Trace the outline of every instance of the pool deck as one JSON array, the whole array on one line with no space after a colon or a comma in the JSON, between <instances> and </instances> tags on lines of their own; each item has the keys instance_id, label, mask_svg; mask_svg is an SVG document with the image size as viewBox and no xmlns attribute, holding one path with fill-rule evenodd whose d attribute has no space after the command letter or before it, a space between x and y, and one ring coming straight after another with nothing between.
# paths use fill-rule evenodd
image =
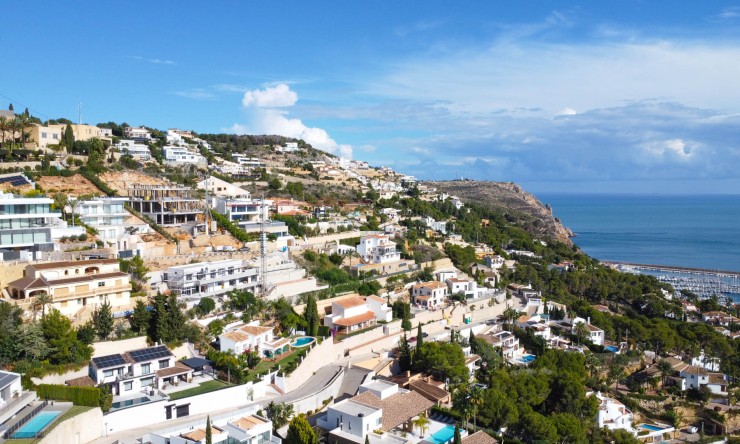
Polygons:
<instances>
[{"instance_id":1,"label":"pool deck","mask_svg":"<svg viewBox=\"0 0 740 444\"><path fill-rule=\"evenodd\" d=\"M35 401L24 408L16 414L14 418L13 418L3 425L3 429L6 430L10 429L18 424L26 415L30 413L39 405L44 401ZM60 412L59 417L70 408L74 405L70 402L49 401L48 405L39 412L50 411L56 411ZM55 422L59 418L57 417L46 426L42 431ZM27 419L30 421L31 418Z\"/></svg>"}]
</instances>

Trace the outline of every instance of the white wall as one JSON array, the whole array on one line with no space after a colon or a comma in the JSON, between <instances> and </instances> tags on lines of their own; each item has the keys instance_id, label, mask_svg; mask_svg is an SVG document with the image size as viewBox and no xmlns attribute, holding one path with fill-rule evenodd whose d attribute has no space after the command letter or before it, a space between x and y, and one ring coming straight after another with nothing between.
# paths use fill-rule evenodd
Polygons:
<instances>
[{"instance_id":1,"label":"white wall","mask_svg":"<svg viewBox=\"0 0 740 444\"><path fill-rule=\"evenodd\" d=\"M70 418L59 424L40 441L39 444L80 444L90 442L102 436L102 427L97 425L103 424L103 415L100 408L95 408Z\"/></svg>"}]
</instances>

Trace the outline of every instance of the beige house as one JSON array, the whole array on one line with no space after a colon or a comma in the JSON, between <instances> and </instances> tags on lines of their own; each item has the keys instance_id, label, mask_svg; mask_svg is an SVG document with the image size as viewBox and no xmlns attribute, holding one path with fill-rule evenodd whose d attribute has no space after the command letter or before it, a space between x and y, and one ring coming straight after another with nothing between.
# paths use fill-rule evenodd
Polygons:
<instances>
[{"instance_id":1,"label":"beige house","mask_svg":"<svg viewBox=\"0 0 740 444\"><path fill-rule=\"evenodd\" d=\"M113 313L131 308L130 297L131 288L129 274L120 271L118 261L114 259L103 259L44 263L28 265L25 269L23 278L10 282L7 291L11 299L18 301L19 306L27 310L33 310L38 295L45 293L51 296L51 303L47 306L58 310L64 315L77 320L87 319L94 309L106 300L110 303Z\"/></svg>"},{"instance_id":2,"label":"beige house","mask_svg":"<svg viewBox=\"0 0 740 444\"><path fill-rule=\"evenodd\" d=\"M411 290L412 301L414 305L423 308L433 310L441 307L445 300L448 294L448 288L445 283L437 281L431 281L414 285Z\"/></svg>"},{"instance_id":3,"label":"beige house","mask_svg":"<svg viewBox=\"0 0 740 444\"><path fill-rule=\"evenodd\" d=\"M25 129L28 135L26 145L27 149L41 148L45 149L50 145L56 145L61 142L63 135L63 128L57 124L50 127L45 127L38 124L33 124Z\"/></svg>"}]
</instances>

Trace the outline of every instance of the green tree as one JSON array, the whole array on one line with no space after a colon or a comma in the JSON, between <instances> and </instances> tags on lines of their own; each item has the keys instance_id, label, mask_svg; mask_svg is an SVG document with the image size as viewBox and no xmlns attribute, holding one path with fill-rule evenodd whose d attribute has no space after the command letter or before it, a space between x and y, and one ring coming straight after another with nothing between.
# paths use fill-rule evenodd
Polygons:
<instances>
[{"instance_id":1,"label":"green tree","mask_svg":"<svg viewBox=\"0 0 740 444\"><path fill-rule=\"evenodd\" d=\"M399 343L399 366L401 371L405 373L407 371L411 369L412 359L412 352L405 332Z\"/></svg>"},{"instance_id":2,"label":"green tree","mask_svg":"<svg viewBox=\"0 0 740 444\"><path fill-rule=\"evenodd\" d=\"M147 306L142 299L137 299L133 312L130 317L129 321L132 331L139 334L146 332L149 327L151 316Z\"/></svg>"},{"instance_id":3,"label":"green tree","mask_svg":"<svg viewBox=\"0 0 740 444\"><path fill-rule=\"evenodd\" d=\"M453 444L462 444L462 440L460 432L460 429L458 424L456 424L455 427L453 438Z\"/></svg>"},{"instance_id":4,"label":"green tree","mask_svg":"<svg viewBox=\"0 0 740 444\"><path fill-rule=\"evenodd\" d=\"M68 153L72 151L74 147L75 141L74 133L72 129L71 124L68 124L65 128L62 140L62 142L66 149Z\"/></svg>"},{"instance_id":5,"label":"green tree","mask_svg":"<svg viewBox=\"0 0 740 444\"><path fill-rule=\"evenodd\" d=\"M90 345L94 342L97 334L94 323L91 321L89 321L84 324L78 327L77 332L77 338L84 343Z\"/></svg>"},{"instance_id":6,"label":"green tree","mask_svg":"<svg viewBox=\"0 0 740 444\"><path fill-rule=\"evenodd\" d=\"M18 351L17 358L26 359L33 362L43 361L52 351L45 338L41 326L38 322L31 322L20 327L17 331L15 338L15 343L13 344Z\"/></svg>"},{"instance_id":7,"label":"green tree","mask_svg":"<svg viewBox=\"0 0 740 444\"><path fill-rule=\"evenodd\" d=\"M208 297L204 297L199 300L198 307L199 311L203 314L207 314L211 312L216 308L216 304L214 300L212 298Z\"/></svg>"},{"instance_id":8,"label":"green tree","mask_svg":"<svg viewBox=\"0 0 740 444\"><path fill-rule=\"evenodd\" d=\"M268 186L271 190L275 190L276 191L281 189L282 187L282 182L276 177L272 177L268 182Z\"/></svg>"},{"instance_id":9,"label":"green tree","mask_svg":"<svg viewBox=\"0 0 740 444\"><path fill-rule=\"evenodd\" d=\"M205 444L213 444L212 439L212 427L210 417L208 414L207 419L205 433Z\"/></svg>"},{"instance_id":10,"label":"green tree","mask_svg":"<svg viewBox=\"0 0 740 444\"><path fill-rule=\"evenodd\" d=\"M422 328L420 323L418 323L417 326L417 334L416 338L417 338L416 344L417 348L423 347L424 343L423 333Z\"/></svg>"},{"instance_id":11,"label":"green tree","mask_svg":"<svg viewBox=\"0 0 740 444\"><path fill-rule=\"evenodd\" d=\"M63 364L75 362L81 362L91 357L92 351L91 347L77 340L76 331L72 328L71 321L57 310L53 308L41 321L41 327L45 338L52 351L49 357L50 362L54 364Z\"/></svg>"},{"instance_id":12,"label":"green tree","mask_svg":"<svg viewBox=\"0 0 740 444\"><path fill-rule=\"evenodd\" d=\"M275 430L279 429L285 425L293 415L294 411L293 410L294 408L292 404L278 403L271 401L265 409L267 416L273 423L273 427Z\"/></svg>"},{"instance_id":13,"label":"green tree","mask_svg":"<svg viewBox=\"0 0 740 444\"><path fill-rule=\"evenodd\" d=\"M112 313L111 305L107 298L106 298L100 306L95 308L92 314L92 319L97 335L101 340L105 340L110 334L113 331L114 321Z\"/></svg>"},{"instance_id":14,"label":"green tree","mask_svg":"<svg viewBox=\"0 0 740 444\"><path fill-rule=\"evenodd\" d=\"M658 361L657 368L659 370L661 378L661 389L665 389L665 383L667 376L669 376L673 369L672 365L666 359L662 359Z\"/></svg>"},{"instance_id":15,"label":"green tree","mask_svg":"<svg viewBox=\"0 0 740 444\"><path fill-rule=\"evenodd\" d=\"M296 416L290 421L286 437L285 444L318 444L318 438L309 423L303 415Z\"/></svg>"},{"instance_id":16,"label":"green tree","mask_svg":"<svg viewBox=\"0 0 740 444\"><path fill-rule=\"evenodd\" d=\"M306 302L306 306L304 310L304 318L306 322L308 335L313 336L317 336L320 323L320 319L319 315L316 301L314 296L309 296Z\"/></svg>"}]
</instances>

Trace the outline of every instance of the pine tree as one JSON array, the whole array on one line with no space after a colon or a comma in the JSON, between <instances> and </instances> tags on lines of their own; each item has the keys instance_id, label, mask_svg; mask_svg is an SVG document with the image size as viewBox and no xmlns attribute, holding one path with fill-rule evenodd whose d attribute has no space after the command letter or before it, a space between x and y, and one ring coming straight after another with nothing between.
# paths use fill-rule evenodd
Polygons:
<instances>
[{"instance_id":1,"label":"pine tree","mask_svg":"<svg viewBox=\"0 0 740 444\"><path fill-rule=\"evenodd\" d=\"M131 326L131 330L139 334L147 331L151 317L151 315L142 299L138 299L135 306L132 314L129 321Z\"/></svg>"},{"instance_id":2,"label":"pine tree","mask_svg":"<svg viewBox=\"0 0 740 444\"><path fill-rule=\"evenodd\" d=\"M161 294L157 294L154 299L153 304L153 308L150 319L148 335L151 341L156 342L167 342L169 338L169 314L167 308L167 297Z\"/></svg>"},{"instance_id":3,"label":"pine tree","mask_svg":"<svg viewBox=\"0 0 740 444\"><path fill-rule=\"evenodd\" d=\"M14 111L14 107L12 103L10 103L8 109L10 111Z\"/></svg>"},{"instance_id":4,"label":"pine tree","mask_svg":"<svg viewBox=\"0 0 740 444\"><path fill-rule=\"evenodd\" d=\"M205 444L212 444L212 428L211 424L210 415L208 415L207 418L205 433Z\"/></svg>"},{"instance_id":5,"label":"pine tree","mask_svg":"<svg viewBox=\"0 0 740 444\"><path fill-rule=\"evenodd\" d=\"M168 312L167 323L169 327L169 337L168 342L170 341L183 339L181 336L186 322L186 318L180 307L177 297L172 293L167 300L167 310Z\"/></svg>"},{"instance_id":6,"label":"pine tree","mask_svg":"<svg viewBox=\"0 0 740 444\"><path fill-rule=\"evenodd\" d=\"M92 316L93 324L98 336L101 340L105 340L110 335L113 330L114 323L111 306L108 300L106 299L101 306L95 309Z\"/></svg>"},{"instance_id":7,"label":"pine tree","mask_svg":"<svg viewBox=\"0 0 740 444\"><path fill-rule=\"evenodd\" d=\"M307 300L306 305L304 312L304 319L306 320L307 328L307 334L314 337L318 335L319 323L320 319L319 315L316 301L313 296L309 296Z\"/></svg>"},{"instance_id":8,"label":"pine tree","mask_svg":"<svg viewBox=\"0 0 740 444\"><path fill-rule=\"evenodd\" d=\"M468 343L469 341L469 345L471 348L471 352L473 353L477 353L476 339L474 333L473 329L471 327Z\"/></svg>"},{"instance_id":9,"label":"pine tree","mask_svg":"<svg viewBox=\"0 0 740 444\"><path fill-rule=\"evenodd\" d=\"M405 333L399 344L399 365L402 372L410 370L411 366L412 356L412 352Z\"/></svg>"},{"instance_id":10,"label":"pine tree","mask_svg":"<svg viewBox=\"0 0 740 444\"><path fill-rule=\"evenodd\" d=\"M318 438L310 425L303 415L299 415L291 419L285 441L286 444L318 444Z\"/></svg>"},{"instance_id":11,"label":"pine tree","mask_svg":"<svg viewBox=\"0 0 740 444\"><path fill-rule=\"evenodd\" d=\"M417 326L417 339L416 344L417 348L421 348L423 345L423 335L422 328L420 323L418 323Z\"/></svg>"},{"instance_id":12,"label":"pine tree","mask_svg":"<svg viewBox=\"0 0 740 444\"><path fill-rule=\"evenodd\" d=\"M67 150L67 152L71 152L74 146L75 140L73 131L71 127L71 124L68 124L65 129L63 136L63 143Z\"/></svg>"},{"instance_id":13,"label":"pine tree","mask_svg":"<svg viewBox=\"0 0 740 444\"><path fill-rule=\"evenodd\" d=\"M453 444L462 444L462 442L459 425L456 424L455 426L454 433Z\"/></svg>"}]
</instances>

